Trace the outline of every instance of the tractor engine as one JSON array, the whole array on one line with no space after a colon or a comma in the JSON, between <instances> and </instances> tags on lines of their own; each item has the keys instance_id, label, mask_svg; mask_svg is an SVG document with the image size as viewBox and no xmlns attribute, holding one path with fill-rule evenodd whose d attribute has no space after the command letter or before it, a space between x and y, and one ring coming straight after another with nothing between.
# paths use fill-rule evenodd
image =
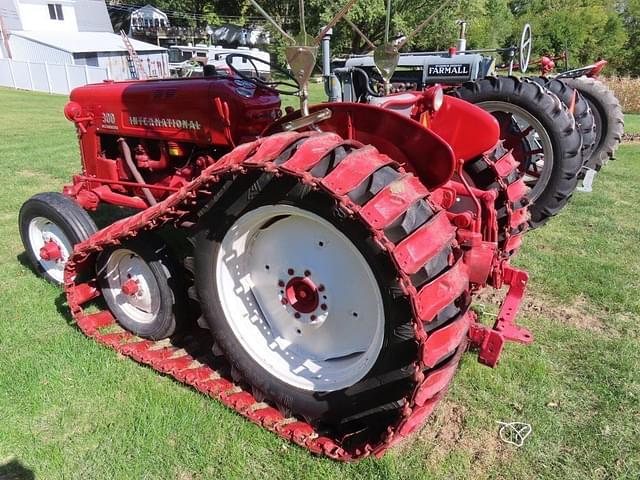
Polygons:
<instances>
[{"instance_id":1,"label":"tractor engine","mask_svg":"<svg viewBox=\"0 0 640 480\"><path fill-rule=\"evenodd\" d=\"M272 92L240 79L215 77L149 82L109 82L77 88L72 93L65 110L66 117L78 126L83 172L73 178L73 185L65 187L64 193L76 199L86 209L95 210L101 201L131 208L146 208L186 185L204 169L235 146L256 139L265 128L280 116L280 98Z\"/></svg>"}]
</instances>

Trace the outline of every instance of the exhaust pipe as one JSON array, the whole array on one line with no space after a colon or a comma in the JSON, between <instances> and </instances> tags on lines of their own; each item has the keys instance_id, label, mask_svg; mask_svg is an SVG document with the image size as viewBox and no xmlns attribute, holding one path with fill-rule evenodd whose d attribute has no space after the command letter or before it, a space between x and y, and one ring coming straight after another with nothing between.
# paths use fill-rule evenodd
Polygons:
<instances>
[{"instance_id":1,"label":"exhaust pipe","mask_svg":"<svg viewBox=\"0 0 640 480\"><path fill-rule=\"evenodd\" d=\"M332 29L328 29L322 38L322 69L324 89L329 102L337 102L342 100L342 91L340 82L336 76L331 70L331 63L330 42L332 33Z\"/></svg>"},{"instance_id":2,"label":"exhaust pipe","mask_svg":"<svg viewBox=\"0 0 640 480\"><path fill-rule=\"evenodd\" d=\"M457 22L460 26L460 31L459 38L457 44L457 51L461 53L465 52L466 48L466 30L467 22L464 20L458 20Z\"/></svg>"}]
</instances>

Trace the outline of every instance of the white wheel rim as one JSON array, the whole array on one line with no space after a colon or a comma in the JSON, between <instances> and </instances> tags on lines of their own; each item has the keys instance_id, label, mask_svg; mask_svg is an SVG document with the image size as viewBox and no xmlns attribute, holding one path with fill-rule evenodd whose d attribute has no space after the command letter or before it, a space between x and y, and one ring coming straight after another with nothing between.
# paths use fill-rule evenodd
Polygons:
<instances>
[{"instance_id":1,"label":"white wheel rim","mask_svg":"<svg viewBox=\"0 0 640 480\"><path fill-rule=\"evenodd\" d=\"M382 297L375 277L365 258L350 240L333 225L316 214L288 205L273 205L258 208L244 215L236 221L223 238L216 260L216 288L227 322L245 351L260 365L280 380L297 388L314 391L334 391L353 385L365 376L377 360L384 339L384 311ZM281 301L288 296L286 286L299 286L302 277L316 286L317 303L307 303L303 312Z\"/></svg>"},{"instance_id":2,"label":"white wheel rim","mask_svg":"<svg viewBox=\"0 0 640 480\"><path fill-rule=\"evenodd\" d=\"M33 254L38 261L45 273L58 283L63 283L64 279L64 267L73 249L73 245L59 226L48 219L44 217L35 217L29 221L28 230L29 244ZM41 256L40 250L50 241L55 243L60 250L61 258L54 260L44 260Z\"/></svg>"},{"instance_id":3,"label":"white wheel rim","mask_svg":"<svg viewBox=\"0 0 640 480\"><path fill-rule=\"evenodd\" d=\"M160 290L156 279L146 261L134 252L130 250L122 248L111 253L105 264L104 275L107 282L107 287L103 289L103 295L108 296L117 304L124 314L136 322L146 324L153 322L160 310ZM131 279L137 286L137 291L133 294L127 294L123 292L123 285Z\"/></svg>"}]
</instances>

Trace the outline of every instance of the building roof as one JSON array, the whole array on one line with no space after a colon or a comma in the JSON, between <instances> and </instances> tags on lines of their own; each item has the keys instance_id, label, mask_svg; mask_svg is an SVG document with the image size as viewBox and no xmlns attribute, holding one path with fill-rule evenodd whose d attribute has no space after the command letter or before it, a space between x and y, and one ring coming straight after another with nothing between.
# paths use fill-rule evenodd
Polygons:
<instances>
[{"instance_id":1,"label":"building roof","mask_svg":"<svg viewBox=\"0 0 640 480\"><path fill-rule=\"evenodd\" d=\"M71 53L114 52L127 51L122 39L120 35L108 32L72 32L40 31L13 31L11 34L61 50ZM132 39L129 39L133 47L137 52L164 51L167 49L153 44Z\"/></svg>"},{"instance_id":2,"label":"building roof","mask_svg":"<svg viewBox=\"0 0 640 480\"><path fill-rule=\"evenodd\" d=\"M132 14L151 10L165 17L168 17L166 13L150 4L146 4L145 6L132 10Z\"/></svg>"}]
</instances>

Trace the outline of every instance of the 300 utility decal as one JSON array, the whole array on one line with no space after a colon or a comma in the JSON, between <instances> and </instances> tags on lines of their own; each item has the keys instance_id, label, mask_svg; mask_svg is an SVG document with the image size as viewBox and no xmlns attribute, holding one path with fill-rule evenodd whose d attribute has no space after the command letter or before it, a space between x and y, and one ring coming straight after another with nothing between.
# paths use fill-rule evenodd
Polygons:
<instances>
[{"instance_id":1,"label":"300 utility decal","mask_svg":"<svg viewBox=\"0 0 640 480\"><path fill-rule=\"evenodd\" d=\"M106 129L111 129L113 130L118 128L116 121L116 117L115 113L109 112L103 112L102 115L102 123L101 128Z\"/></svg>"}]
</instances>

